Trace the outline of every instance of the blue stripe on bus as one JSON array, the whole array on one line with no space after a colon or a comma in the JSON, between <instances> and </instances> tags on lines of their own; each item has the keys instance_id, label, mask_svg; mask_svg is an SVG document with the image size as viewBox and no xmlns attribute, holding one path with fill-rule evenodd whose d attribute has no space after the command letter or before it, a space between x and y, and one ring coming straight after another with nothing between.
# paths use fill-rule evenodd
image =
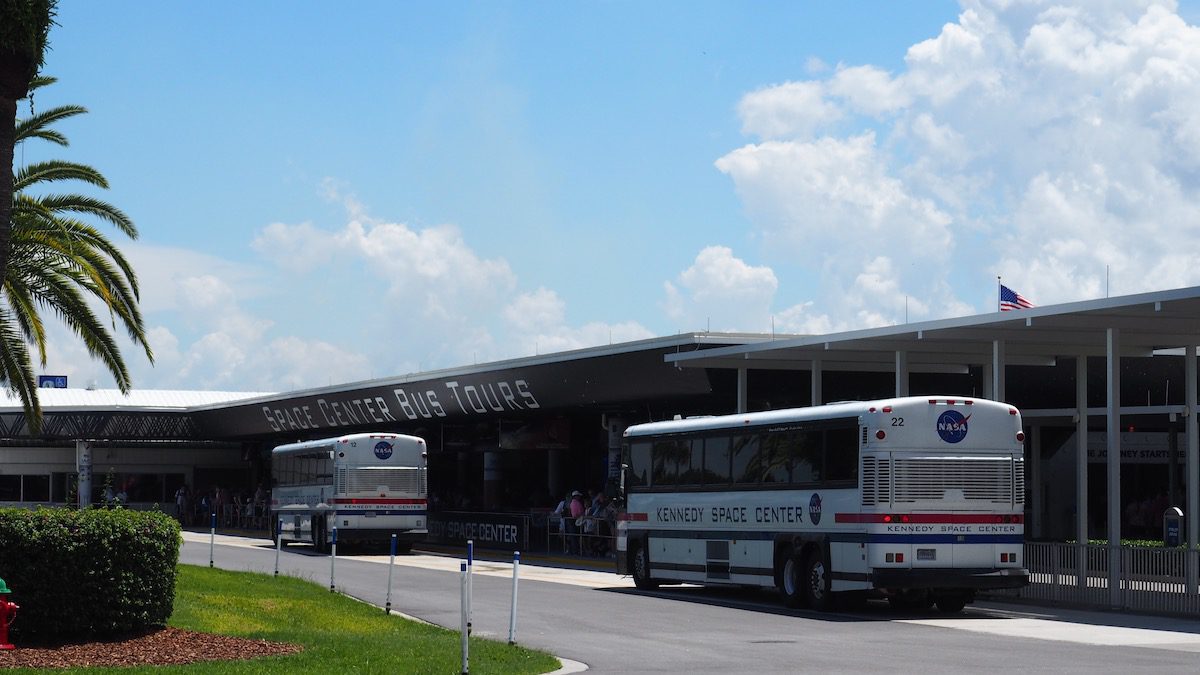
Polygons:
<instances>
[{"instance_id":1,"label":"blue stripe on bus","mask_svg":"<svg viewBox=\"0 0 1200 675\"><path fill-rule=\"evenodd\" d=\"M933 534L925 535L903 534L872 534L867 537L867 543L925 544L1024 544L1024 539L1022 535L966 534Z\"/></svg>"},{"instance_id":2,"label":"blue stripe on bus","mask_svg":"<svg viewBox=\"0 0 1200 675\"><path fill-rule=\"evenodd\" d=\"M669 530L657 529L639 530L629 529L630 534L645 532L651 537L673 539L720 540L772 540L778 535L811 534L827 536L830 541L845 543L941 544L1024 544L1023 535L1001 534L872 534L857 532L811 532L737 531L702 530Z\"/></svg>"},{"instance_id":3,"label":"blue stripe on bus","mask_svg":"<svg viewBox=\"0 0 1200 675\"><path fill-rule=\"evenodd\" d=\"M338 516L361 516L369 514L376 516L426 516L427 510L338 510L333 513Z\"/></svg>"}]
</instances>

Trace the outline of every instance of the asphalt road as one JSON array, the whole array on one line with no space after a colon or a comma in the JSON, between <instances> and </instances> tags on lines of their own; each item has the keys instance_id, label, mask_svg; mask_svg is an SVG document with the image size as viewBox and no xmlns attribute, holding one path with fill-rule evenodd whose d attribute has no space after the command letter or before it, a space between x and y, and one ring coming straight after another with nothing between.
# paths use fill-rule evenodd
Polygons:
<instances>
[{"instance_id":1,"label":"asphalt road","mask_svg":"<svg viewBox=\"0 0 1200 675\"><path fill-rule=\"evenodd\" d=\"M825 614L784 608L772 592L673 587L651 592L635 591L630 580L605 571L584 570L525 560L520 567L516 641L586 665L589 672L606 673L961 673L965 672L1200 673L1200 621L984 603L968 607L962 614L900 613L875 602L855 611ZM398 557L393 573L392 609L426 621L455 629L459 627L460 558L419 553ZM507 641L512 591L512 562L475 561L473 580L473 633ZM387 594L388 556L356 553L337 557L335 573L336 590L382 607ZM217 567L271 574L275 566L275 550L268 540L217 535L212 557ZM330 559L295 544L280 554L280 572L329 586ZM209 535L185 531L181 563L209 565Z\"/></svg>"}]
</instances>

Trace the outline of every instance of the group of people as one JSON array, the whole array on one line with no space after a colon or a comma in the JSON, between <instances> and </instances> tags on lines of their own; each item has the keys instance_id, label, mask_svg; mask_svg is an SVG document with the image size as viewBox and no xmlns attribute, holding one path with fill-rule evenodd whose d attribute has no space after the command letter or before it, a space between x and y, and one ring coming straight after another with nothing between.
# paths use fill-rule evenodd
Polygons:
<instances>
[{"instance_id":1,"label":"group of people","mask_svg":"<svg viewBox=\"0 0 1200 675\"><path fill-rule=\"evenodd\" d=\"M578 555L605 556L613 550L612 537L615 531L616 507L603 491L589 491L586 497L578 490L573 490L560 501L552 513L559 519L559 531L564 535L564 548L567 553Z\"/></svg>"},{"instance_id":2,"label":"group of people","mask_svg":"<svg viewBox=\"0 0 1200 675\"><path fill-rule=\"evenodd\" d=\"M208 524L211 514L217 514L218 524L225 527L238 527L249 528L262 526L266 521L267 499L267 490L260 484L253 494L240 490L232 493L224 487L215 486L207 490L195 492L185 483L178 488L175 494L175 517L185 526Z\"/></svg>"}]
</instances>

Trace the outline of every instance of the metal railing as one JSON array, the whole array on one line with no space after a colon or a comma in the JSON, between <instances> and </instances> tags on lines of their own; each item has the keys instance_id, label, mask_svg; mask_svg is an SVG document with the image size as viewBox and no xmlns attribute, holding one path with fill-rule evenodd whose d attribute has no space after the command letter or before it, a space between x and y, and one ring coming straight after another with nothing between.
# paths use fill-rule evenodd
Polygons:
<instances>
[{"instance_id":1,"label":"metal railing","mask_svg":"<svg viewBox=\"0 0 1200 675\"><path fill-rule=\"evenodd\" d=\"M562 524L557 516L550 515L547 519L547 552L603 558L612 556L615 551L615 527L603 518L595 516L585 516L581 519L586 523L577 525L573 522Z\"/></svg>"},{"instance_id":2,"label":"metal railing","mask_svg":"<svg viewBox=\"0 0 1200 675\"><path fill-rule=\"evenodd\" d=\"M1025 563L1030 572L1030 584L1016 593L1018 597L1040 602L1066 603L1111 609L1172 614L1200 614L1200 589L1195 581L1200 558L1200 549L1123 547L1116 549L1119 556L1117 592L1111 591L1110 572L1110 550L1107 546L1058 543L1025 543Z\"/></svg>"}]
</instances>

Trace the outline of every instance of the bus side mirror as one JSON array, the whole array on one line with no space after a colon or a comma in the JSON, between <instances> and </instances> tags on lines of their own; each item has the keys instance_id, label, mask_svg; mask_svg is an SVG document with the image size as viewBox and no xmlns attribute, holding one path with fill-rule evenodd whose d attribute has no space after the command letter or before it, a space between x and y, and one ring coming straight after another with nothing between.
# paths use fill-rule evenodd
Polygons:
<instances>
[{"instance_id":1,"label":"bus side mirror","mask_svg":"<svg viewBox=\"0 0 1200 675\"><path fill-rule=\"evenodd\" d=\"M626 494L626 475L629 468L629 464L621 463L620 470L618 488L618 496L621 501L624 502Z\"/></svg>"}]
</instances>

